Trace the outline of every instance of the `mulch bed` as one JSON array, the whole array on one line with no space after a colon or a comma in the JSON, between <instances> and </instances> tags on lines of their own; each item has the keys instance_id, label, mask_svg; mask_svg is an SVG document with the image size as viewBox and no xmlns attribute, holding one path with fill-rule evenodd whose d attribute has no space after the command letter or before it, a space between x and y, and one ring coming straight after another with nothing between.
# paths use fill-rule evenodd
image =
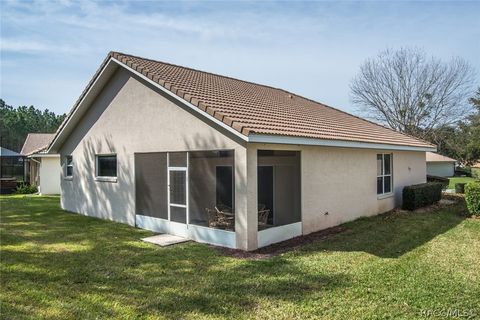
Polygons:
<instances>
[{"instance_id":1,"label":"mulch bed","mask_svg":"<svg viewBox=\"0 0 480 320\"><path fill-rule=\"evenodd\" d=\"M242 259L257 260L270 258L286 252L296 250L317 240L321 240L338 233L346 231L347 227L339 226L334 227L315 232L307 235L301 236L260 248L254 251L246 251L221 247L212 246L224 255Z\"/></svg>"}]
</instances>

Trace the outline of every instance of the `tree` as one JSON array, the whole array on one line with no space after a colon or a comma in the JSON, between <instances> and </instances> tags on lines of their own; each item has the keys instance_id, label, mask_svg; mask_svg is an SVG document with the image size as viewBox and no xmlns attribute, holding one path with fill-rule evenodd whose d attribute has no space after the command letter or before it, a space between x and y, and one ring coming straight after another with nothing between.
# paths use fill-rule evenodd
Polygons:
<instances>
[{"instance_id":1,"label":"tree","mask_svg":"<svg viewBox=\"0 0 480 320\"><path fill-rule=\"evenodd\" d=\"M458 160L464 164L469 165L477 162L480 158L480 86L475 95L468 100L476 112L469 115L465 120L461 121L454 125L444 126L433 129L426 139L436 144L439 153L449 156Z\"/></svg>"},{"instance_id":2,"label":"tree","mask_svg":"<svg viewBox=\"0 0 480 320\"><path fill-rule=\"evenodd\" d=\"M468 134L466 150L466 158L467 162L471 164L480 160L480 86L476 92L475 96L469 99L469 101L476 109L476 113L469 116L468 119L469 134Z\"/></svg>"},{"instance_id":3,"label":"tree","mask_svg":"<svg viewBox=\"0 0 480 320\"><path fill-rule=\"evenodd\" d=\"M20 151L28 133L54 133L57 129L65 117L65 114L61 115L57 115L47 109L43 111L37 109L33 106L22 106L15 108L6 104L4 100L0 99L0 134L1 146L18 152Z\"/></svg>"},{"instance_id":4,"label":"tree","mask_svg":"<svg viewBox=\"0 0 480 320\"><path fill-rule=\"evenodd\" d=\"M413 49L403 48L396 51L387 50L381 53L375 58L368 59L361 65L359 74L351 82L352 102L357 105L366 117L386 125L395 130L421 138L428 136L433 129L454 124L468 115L472 108L465 102L471 93L474 76L474 72L468 63L460 58L454 58L447 63L433 57L428 57L421 49Z\"/></svg>"}]
</instances>

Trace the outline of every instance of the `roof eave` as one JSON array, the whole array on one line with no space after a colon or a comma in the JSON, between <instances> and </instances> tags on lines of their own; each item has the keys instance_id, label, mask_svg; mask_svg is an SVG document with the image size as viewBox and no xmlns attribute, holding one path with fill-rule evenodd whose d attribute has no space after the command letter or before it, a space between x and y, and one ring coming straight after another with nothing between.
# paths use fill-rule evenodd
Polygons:
<instances>
[{"instance_id":1,"label":"roof eave","mask_svg":"<svg viewBox=\"0 0 480 320\"><path fill-rule=\"evenodd\" d=\"M436 146L422 146L402 145L364 142L329 139L322 139L288 136L276 135L254 134L250 134L248 137L248 142L255 143L287 144L319 146L338 147L350 148L373 149L389 150L408 151L418 151L423 152L432 151L436 151Z\"/></svg>"}]
</instances>

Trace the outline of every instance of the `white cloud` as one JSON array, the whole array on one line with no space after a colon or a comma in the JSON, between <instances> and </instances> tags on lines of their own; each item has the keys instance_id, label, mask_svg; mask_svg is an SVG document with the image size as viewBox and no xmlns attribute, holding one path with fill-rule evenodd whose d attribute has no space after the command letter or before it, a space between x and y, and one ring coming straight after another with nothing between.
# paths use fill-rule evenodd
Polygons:
<instances>
[{"instance_id":1,"label":"white cloud","mask_svg":"<svg viewBox=\"0 0 480 320\"><path fill-rule=\"evenodd\" d=\"M0 47L1 51L7 52L30 53L39 53L41 52L46 53L50 53L54 52L59 53L73 53L77 49L68 45L64 45L41 42L33 40L29 40L2 38L0 41Z\"/></svg>"},{"instance_id":2,"label":"white cloud","mask_svg":"<svg viewBox=\"0 0 480 320\"><path fill-rule=\"evenodd\" d=\"M117 50L285 88L332 105L349 109L348 84L363 60L388 46L417 45L436 55L445 56L458 55L473 59L480 49L473 39L478 38L480 28L472 9L456 7L442 9L441 5L357 3L314 3L300 4L294 3L236 2L232 3L189 2L185 3L163 2L148 2L40 1L30 2L2 2L1 25L2 76L6 83L2 88L3 98L12 97L10 104L36 104L39 96L23 92L16 92L15 79L22 80L33 72L40 76L46 87L56 88L55 83L67 79L71 90L62 90L42 97L42 104L64 112L80 92L109 50ZM51 70L56 67L57 71L53 76ZM16 101L19 96L26 101Z\"/></svg>"}]
</instances>

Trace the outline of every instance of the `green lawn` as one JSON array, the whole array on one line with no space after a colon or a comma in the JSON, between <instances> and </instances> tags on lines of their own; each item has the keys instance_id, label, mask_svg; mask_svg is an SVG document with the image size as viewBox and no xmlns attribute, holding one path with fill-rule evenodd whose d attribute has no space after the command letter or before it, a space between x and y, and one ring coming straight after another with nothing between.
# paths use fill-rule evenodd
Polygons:
<instances>
[{"instance_id":1,"label":"green lawn","mask_svg":"<svg viewBox=\"0 0 480 320\"><path fill-rule=\"evenodd\" d=\"M475 181L475 179L470 177L452 177L450 178L449 179L449 184L448 189L455 189L455 184L458 183L466 183Z\"/></svg>"},{"instance_id":2,"label":"green lawn","mask_svg":"<svg viewBox=\"0 0 480 320\"><path fill-rule=\"evenodd\" d=\"M345 225L347 231L317 241L298 250L264 260L244 260L225 256L207 245L190 243L164 248L144 243L138 240L152 233L124 225L64 212L59 207L59 199L55 197L33 197L13 196L0 198L1 212L1 317L5 319L41 318L56 319L155 319L159 318L196 319L208 318L273 319L349 319L424 318L421 311L440 312L444 310L457 310L480 316L480 220L466 219L457 214L465 209L461 204L431 213L401 213L362 219Z\"/></svg>"}]
</instances>

